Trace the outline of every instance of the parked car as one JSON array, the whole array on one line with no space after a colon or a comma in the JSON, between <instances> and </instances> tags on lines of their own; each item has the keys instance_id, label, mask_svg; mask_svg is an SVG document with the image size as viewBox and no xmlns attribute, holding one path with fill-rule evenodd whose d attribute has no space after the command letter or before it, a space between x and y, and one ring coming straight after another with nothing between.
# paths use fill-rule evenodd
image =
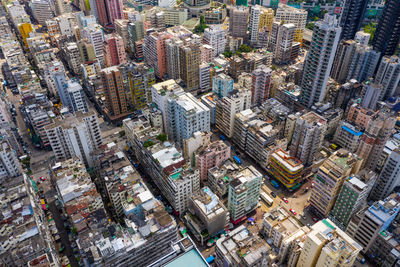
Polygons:
<instances>
[{"instance_id":1,"label":"parked car","mask_svg":"<svg viewBox=\"0 0 400 267\"><path fill-rule=\"evenodd\" d=\"M288 203L288 200L284 197L280 198L286 203Z\"/></svg>"},{"instance_id":2,"label":"parked car","mask_svg":"<svg viewBox=\"0 0 400 267\"><path fill-rule=\"evenodd\" d=\"M271 192L270 195L274 198L276 198L276 194L273 192Z\"/></svg>"},{"instance_id":3,"label":"parked car","mask_svg":"<svg viewBox=\"0 0 400 267\"><path fill-rule=\"evenodd\" d=\"M297 214L293 209L289 209L289 210L293 215L297 215Z\"/></svg>"}]
</instances>

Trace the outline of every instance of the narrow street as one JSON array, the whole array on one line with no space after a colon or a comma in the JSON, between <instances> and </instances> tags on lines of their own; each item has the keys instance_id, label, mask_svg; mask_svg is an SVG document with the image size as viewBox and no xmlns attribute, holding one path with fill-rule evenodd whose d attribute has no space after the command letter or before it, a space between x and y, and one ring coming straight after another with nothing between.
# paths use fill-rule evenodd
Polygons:
<instances>
[{"instance_id":1,"label":"narrow street","mask_svg":"<svg viewBox=\"0 0 400 267\"><path fill-rule=\"evenodd\" d=\"M64 226L64 223L61 217L61 215L55 203L56 200L54 200L48 203L49 209L49 210L53 216L54 221L55 221L59 236L62 244L65 248L64 252L63 252L68 258L72 267L78 267L79 265L74 255L68 235L68 234Z\"/></svg>"}]
</instances>

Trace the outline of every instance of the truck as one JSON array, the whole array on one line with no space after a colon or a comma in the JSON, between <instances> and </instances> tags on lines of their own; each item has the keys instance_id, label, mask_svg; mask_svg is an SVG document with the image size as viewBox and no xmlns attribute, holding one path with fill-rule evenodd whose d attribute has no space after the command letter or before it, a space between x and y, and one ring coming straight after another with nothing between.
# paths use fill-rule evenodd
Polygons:
<instances>
[{"instance_id":1,"label":"truck","mask_svg":"<svg viewBox=\"0 0 400 267\"><path fill-rule=\"evenodd\" d=\"M238 156L234 156L233 159L237 164L241 165L242 163L239 157Z\"/></svg>"},{"instance_id":2,"label":"truck","mask_svg":"<svg viewBox=\"0 0 400 267\"><path fill-rule=\"evenodd\" d=\"M277 189L279 189L279 185L275 180L271 180L270 182L273 186L274 187Z\"/></svg>"},{"instance_id":3,"label":"truck","mask_svg":"<svg viewBox=\"0 0 400 267\"><path fill-rule=\"evenodd\" d=\"M270 206L274 205L273 204L273 200L266 192L262 191L260 194L262 200L268 204Z\"/></svg>"}]
</instances>

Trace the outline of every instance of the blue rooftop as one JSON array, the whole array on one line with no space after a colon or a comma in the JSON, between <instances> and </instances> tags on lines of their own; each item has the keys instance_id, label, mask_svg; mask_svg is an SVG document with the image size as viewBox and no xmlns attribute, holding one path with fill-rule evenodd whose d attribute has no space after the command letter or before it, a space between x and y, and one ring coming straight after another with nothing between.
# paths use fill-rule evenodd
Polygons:
<instances>
[{"instance_id":1,"label":"blue rooftop","mask_svg":"<svg viewBox=\"0 0 400 267\"><path fill-rule=\"evenodd\" d=\"M358 132L356 132L353 130L344 125L342 125L342 128L348 132L355 136L360 136L364 133L360 131Z\"/></svg>"},{"instance_id":2,"label":"blue rooftop","mask_svg":"<svg viewBox=\"0 0 400 267\"><path fill-rule=\"evenodd\" d=\"M210 267L207 263L203 258L197 251L196 249L191 249L191 250L182 255L166 265L164 266L167 267L189 267L187 266L194 267Z\"/></svg>"}]
</instances>

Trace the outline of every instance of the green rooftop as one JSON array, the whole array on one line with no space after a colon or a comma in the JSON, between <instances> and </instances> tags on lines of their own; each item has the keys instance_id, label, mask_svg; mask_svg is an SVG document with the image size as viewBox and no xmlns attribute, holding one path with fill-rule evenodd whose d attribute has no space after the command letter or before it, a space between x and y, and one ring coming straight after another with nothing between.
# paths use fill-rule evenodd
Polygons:
<instances>
[{"instance_id":1,"label":"green rooftop","mask_svg":"<svg viewBox=\"0 0 400 267\"><path fill-rule=\"evenodd\" d=\"M323 219L322 222L327 226L333 230L337 229L334 227L336 226L334 226L325 219Z\"/></svg>"}]
</instances>

